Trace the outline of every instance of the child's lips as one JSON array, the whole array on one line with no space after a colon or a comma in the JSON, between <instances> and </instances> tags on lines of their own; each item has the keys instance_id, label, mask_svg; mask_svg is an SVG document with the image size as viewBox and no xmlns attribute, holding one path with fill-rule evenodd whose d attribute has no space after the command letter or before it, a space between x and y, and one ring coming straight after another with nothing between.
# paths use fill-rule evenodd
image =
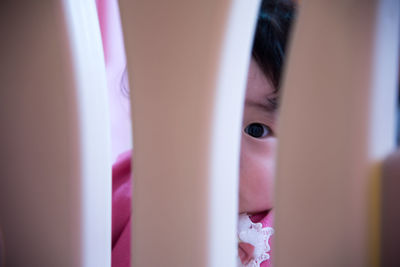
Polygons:
<instances>
[{"instance_id":1,"label":"child's lips","mask_svg":"<svg viewBox=\"0 0 400 267\"><path fill-rule=\"evenodd\" d=\"M272 210L270 209L268 210L267 210L260 212L252 214L249 216L250 220L254 223L257 223L264 219L269 213Z\"/></svg>"}]
</instances>

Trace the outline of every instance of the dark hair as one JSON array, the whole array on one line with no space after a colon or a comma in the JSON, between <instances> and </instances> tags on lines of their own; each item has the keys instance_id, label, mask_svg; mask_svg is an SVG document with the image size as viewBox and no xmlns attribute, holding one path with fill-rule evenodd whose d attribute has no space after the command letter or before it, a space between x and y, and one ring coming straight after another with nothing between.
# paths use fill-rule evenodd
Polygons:
<instances>
[{"instance_id":1,"label":"dark hair","mask_svg":"<svg viewBox=\"0 0 400 267\"><path fill-rule=\"evenodd\" d=\"M260 8L252 51L252 56L263 72L271 81L277 91L279 90L281 74L288 37L295 14L295 6L292 1L276 0L263 0Z\"/></svg>"}]
</instances>

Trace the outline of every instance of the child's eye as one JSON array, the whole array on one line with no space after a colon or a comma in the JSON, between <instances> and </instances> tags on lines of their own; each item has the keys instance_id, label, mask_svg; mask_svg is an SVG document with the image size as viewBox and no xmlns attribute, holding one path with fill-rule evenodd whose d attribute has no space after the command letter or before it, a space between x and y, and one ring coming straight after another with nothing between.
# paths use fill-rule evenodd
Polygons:
<instances>
[{"instance_id":1,"label":"child's eye","mask_svg":"<svg viewBox=\"0 0 400 267\"><path fill-rule=\"evenodd\" d=\"M255 138L263 138L267 136L272 134L272 132L271 128L263 124L259 123L251 123L244 129L245 133Z\"/></svg>"}]
</instances>

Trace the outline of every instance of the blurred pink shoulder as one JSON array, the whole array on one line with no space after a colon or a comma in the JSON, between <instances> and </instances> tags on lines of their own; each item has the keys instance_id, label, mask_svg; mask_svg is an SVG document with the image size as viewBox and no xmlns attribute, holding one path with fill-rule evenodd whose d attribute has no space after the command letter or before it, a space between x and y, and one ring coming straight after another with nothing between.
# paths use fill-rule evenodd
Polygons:
<instances>
[{"instance_id":1,"label":"blurred pink shoulder","mask_svg":"<svg viewBox=\"0 0 400 267\"><path fill-rule=\"evenodd\" d=\"M131 163L132 151L127 151L119 156L112 168L112 267L126 267L130 266L130 234L131 212L131 176L132 172Z\"/></svg>"}]
</instances>

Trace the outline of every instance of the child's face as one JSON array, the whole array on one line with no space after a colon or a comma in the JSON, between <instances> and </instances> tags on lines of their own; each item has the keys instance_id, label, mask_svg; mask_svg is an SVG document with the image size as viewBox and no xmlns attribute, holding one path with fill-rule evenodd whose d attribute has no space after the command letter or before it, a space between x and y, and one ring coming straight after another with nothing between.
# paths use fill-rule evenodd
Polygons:
<instances>
[{"instance_id":1,"label":"child's face","mask_svg":"<svg viewBox=\"0 0 400 267\"><path fill-rule=\"evenodd\" d=\"M239 207L239 212L244 212L253 213L268 210L273 207L274 196L275 158L277 142L277 138L275 134L276 128L276 118L277 114L276 107L276 96L275 90L271 82L263 73L256 62L252 58L249 69L246 93L243 120L241 143L240 172Z\"/></svg>"}]
</instances>

